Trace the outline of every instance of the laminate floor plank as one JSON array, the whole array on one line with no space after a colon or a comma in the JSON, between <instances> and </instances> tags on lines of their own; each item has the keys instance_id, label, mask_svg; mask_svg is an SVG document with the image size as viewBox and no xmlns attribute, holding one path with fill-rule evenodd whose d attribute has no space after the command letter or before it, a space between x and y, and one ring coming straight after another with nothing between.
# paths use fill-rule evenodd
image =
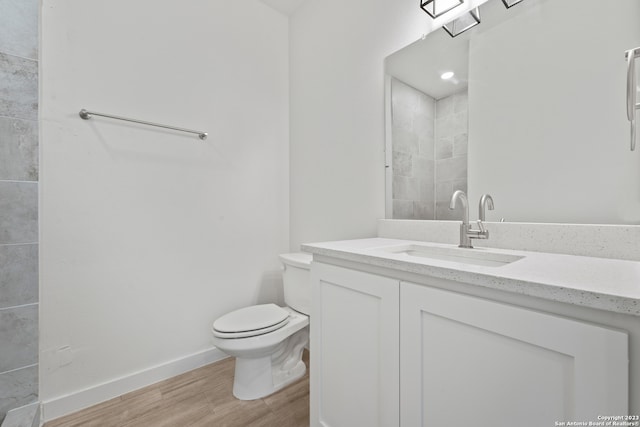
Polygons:
<instances>
[{"instance_id":1,"label":"laminate floor plank","mask_svg":"<svg viewBox=\"0 0 640 427\"><path fill-rule=\"evenodd\" d=\"M308 370L304 377L276 393L265 398L252 401L241 401L233 397L232 391L235 363L232 357L223 360L129 393L67 416L47 422L43 427L309 427L309 379ZM309 355L305 349L303 359L309 367Z\"/></svg>"},{"instance_id":2,"label":"laminate floor plank","mask_svg":"<svg viewBox=\"0 0 640 427\"><path fill-rule=\"evenodd\" d=\"M162 407L155 411L150 412L140 417L137 417L122 424L122 427L160 427L189 426L212 414L212 410L206 397L203 393L201 393L176 402L166 401Z\"/></svg>"}]
</instances>

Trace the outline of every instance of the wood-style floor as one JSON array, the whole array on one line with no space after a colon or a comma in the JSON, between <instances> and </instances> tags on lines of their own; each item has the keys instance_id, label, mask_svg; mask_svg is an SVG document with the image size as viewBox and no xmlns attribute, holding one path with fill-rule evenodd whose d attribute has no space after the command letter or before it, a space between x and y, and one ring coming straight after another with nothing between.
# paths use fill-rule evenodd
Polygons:
<instances>
[{"instance_id":1,"label":"wood-style floor","mask_svg":"<svg viewBox=\"0 0 640 427\"><path fill-rule=\"evenodd\" d=\"M228 358L223 360L108 401L67 416L46 423L43 427L69 427L84 426L109 427L309 427L309 378L308 373L299 381L268 397L253 401L239 401L232 396L234 358ZM305 350L304 361L309 366L308 352Z\"/></svg>"}]
</instances>

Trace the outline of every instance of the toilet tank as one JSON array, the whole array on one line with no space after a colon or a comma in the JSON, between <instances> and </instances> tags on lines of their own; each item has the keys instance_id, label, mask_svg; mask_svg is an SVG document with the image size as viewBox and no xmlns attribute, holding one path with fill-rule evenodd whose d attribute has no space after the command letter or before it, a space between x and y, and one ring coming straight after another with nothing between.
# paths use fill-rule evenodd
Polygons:
<instances>
[{"instance_id":1,"label":"toilet tank","mask_svg":"<svg viewBox=\"0 0 640 427\"><path fill-rule=\"evenodd\" d=\"M313 255L305 253L291 253L289 254L280 254L280 259L283 264L283 274L284 296L285 303L290 307L297 311L307 315L310 315L311 301L310 268Z\"/></svg>"}]
</instances>

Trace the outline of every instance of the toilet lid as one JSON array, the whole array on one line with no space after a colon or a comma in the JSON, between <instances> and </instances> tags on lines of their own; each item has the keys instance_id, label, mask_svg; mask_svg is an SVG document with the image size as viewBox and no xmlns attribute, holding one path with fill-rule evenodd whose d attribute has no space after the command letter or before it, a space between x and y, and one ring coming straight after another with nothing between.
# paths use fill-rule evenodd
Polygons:
<instances>
[{"instance_id":1,"label":"toilet lid","mask_svg":"<svg viewBox=\"0 0 640 427\"><path fill-rule=\"evenodd\" d=\"M281 328L285 325L289 323L289 317L281 322L272 326L255 330L246 331L242 332L220 332L213 328L212 332L215 337L222 338L230 339L245 338L253 337L263 335Z\"/></svg>"},{"instance_id":2,"label":"toilet lid","mask_svg":"<svg viewBox=\"0 0 640 427\"><path fill-rule=\"evenodd\" d=\"M251 333L251 335L255 335L268 332L284 326L287 322L289 314L286 310L274 304L264 304L247 307L234 311L222 316L214 322L213 327L214 331L227 335L228 334L240 337L239 335L249 336L244 333Z\"/></svg>"}]
</instances>

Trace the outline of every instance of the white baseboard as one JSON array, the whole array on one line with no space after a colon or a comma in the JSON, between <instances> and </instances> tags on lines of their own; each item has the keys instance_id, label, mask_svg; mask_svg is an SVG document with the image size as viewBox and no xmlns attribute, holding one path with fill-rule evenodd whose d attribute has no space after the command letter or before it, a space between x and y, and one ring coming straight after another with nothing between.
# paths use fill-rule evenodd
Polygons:
<instances>
[{"instance_id":1,"label":"white baseboard","mask_svg":"<svg viewBox=\"0 0 640 427\"><path fill-rule=\"evenodd\" d=\"M130 392L178 375L228 357L228 356L216 348L213 348L162 364L79 391L42 402L42 420L46 422L72 413Z\"/></svg>"}]
</instances>

